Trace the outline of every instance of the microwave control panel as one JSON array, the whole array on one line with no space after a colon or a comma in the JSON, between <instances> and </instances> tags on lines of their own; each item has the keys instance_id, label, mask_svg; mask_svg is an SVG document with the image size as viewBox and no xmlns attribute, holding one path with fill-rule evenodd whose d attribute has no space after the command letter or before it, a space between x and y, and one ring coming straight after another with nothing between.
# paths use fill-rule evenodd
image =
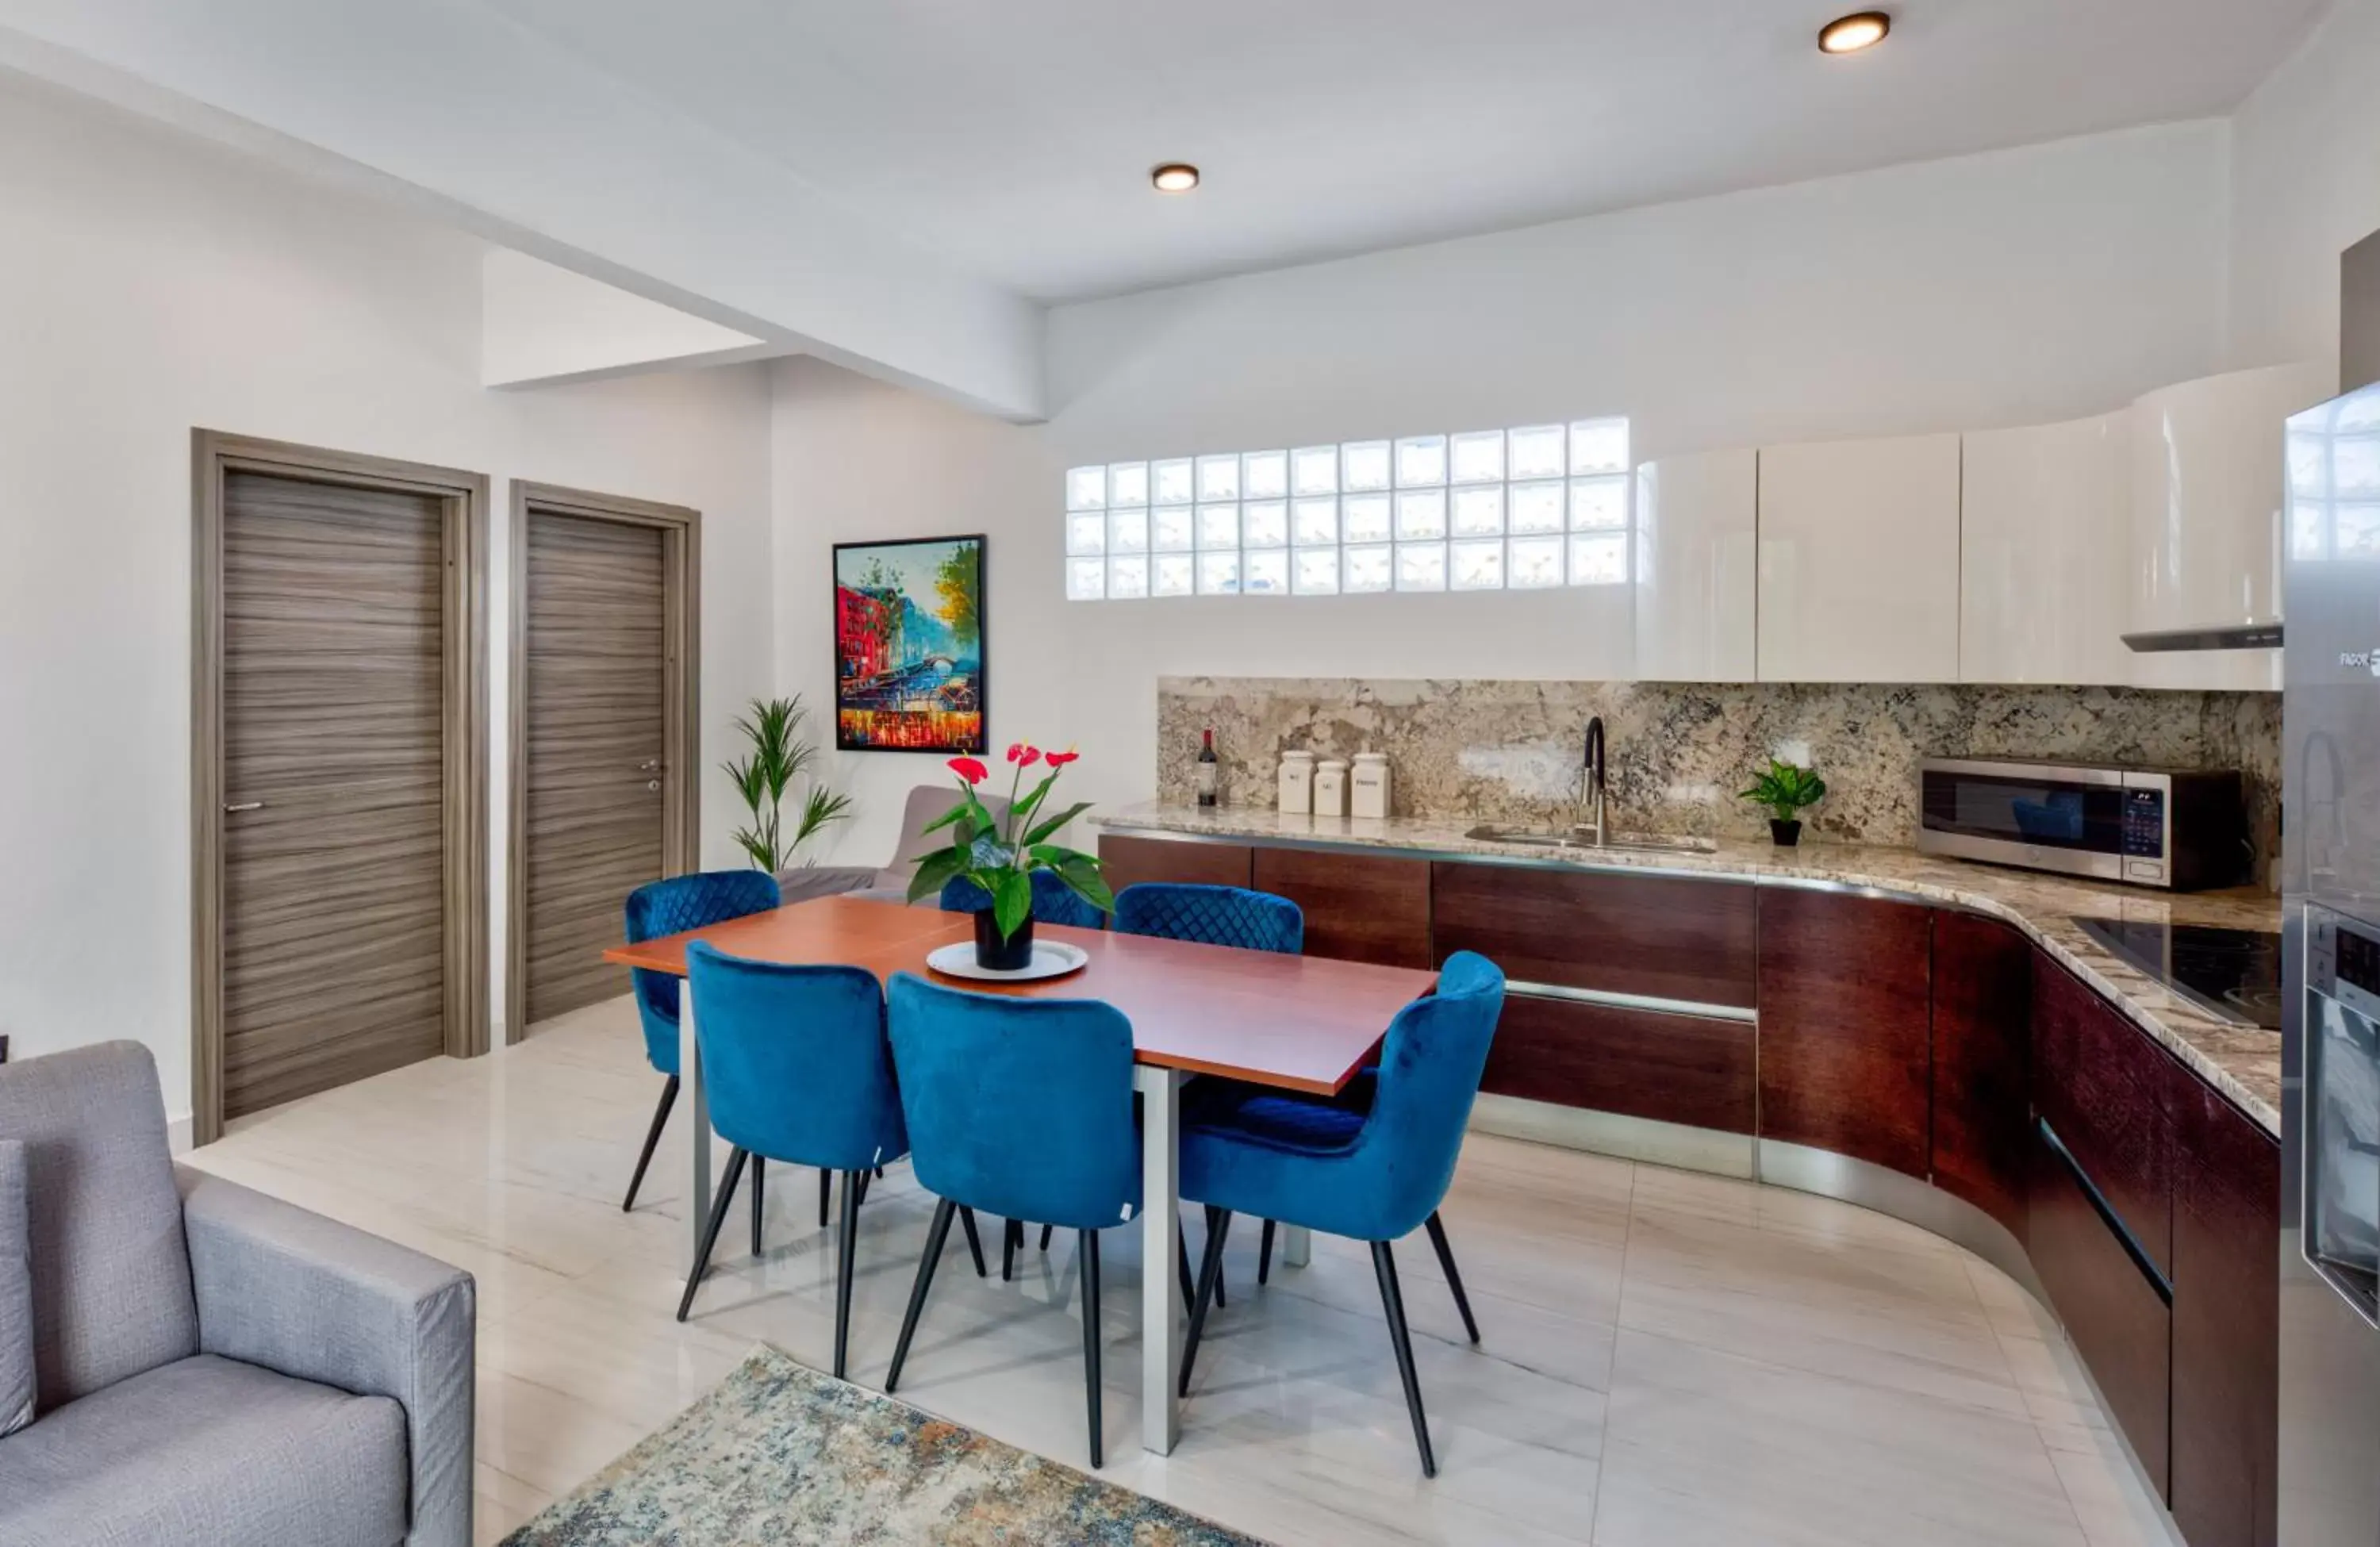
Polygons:
<instances>
[{"instance_id":1,"label":"microwave control panel","mask_svg":"<svg viewBox=\"0 0 2380 1547\"><path fill-rule=\"evenodd\" d=\"M2125 788L2121 836L2123 855L2128 858L2156 859L2165 859L2166 792L2161 788Z\"/></svg>"}]
</instances>

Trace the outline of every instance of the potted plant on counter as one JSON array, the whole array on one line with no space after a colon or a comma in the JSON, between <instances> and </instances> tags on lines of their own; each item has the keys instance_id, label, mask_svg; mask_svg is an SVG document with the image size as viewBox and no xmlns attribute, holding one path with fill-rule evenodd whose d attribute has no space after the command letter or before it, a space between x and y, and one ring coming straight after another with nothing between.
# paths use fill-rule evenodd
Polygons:
<instances>
[{"instance_id":1,"label":"potted plant on counter","mask_svg":"<svg viewBox=\"0 0 2380 1547\"><path fill-rule=\"evenodd\" d=\"M1802 824L1797 814L1823 798L1828 790L1824 780L1807 768L1772 758L1767 771L1756 776L1751 787L1741 793L1741 797L1765 808L1770 814L1772 839L1779 847L1796 847Z\"/></svg>"},{"instance_id":2,"label":"potted plant on counter","mask_svg":"<svg viewBox=\"0 0 2380 1547\"><path fill-rule=\"evenodd\" d=\"M950 846L920 857L907 893L912 904L939 892L953 879L966 878L991 899L991 906L975 914L977 960L987 970L1014 970L1028 965L1032 956L1032 872L1046 870L1084 901L1108 914L1113 911L1113 898L1097 859L1048 841L1089 807L1081 801L1046 818L1040 811L1063 768L1078 758L1073 751L1047 753L1024 742L1010 746L1005 758L1014 768L1006 823L996 822L977 797L976 788L990 775L987 765L973 757L953 758L948 764L959 780L960 802L925 829L951 831ZM1016 793L1026 769L1045 762L1049 772L1021 798Z\"/></svg>"}]
</instances>

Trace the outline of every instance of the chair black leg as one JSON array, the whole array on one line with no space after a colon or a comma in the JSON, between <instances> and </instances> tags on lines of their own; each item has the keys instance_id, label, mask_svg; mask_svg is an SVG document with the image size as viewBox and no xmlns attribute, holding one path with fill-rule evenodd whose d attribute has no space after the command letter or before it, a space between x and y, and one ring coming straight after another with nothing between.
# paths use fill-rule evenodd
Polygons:
<instances>
[{"instance_id":1,"label":"chair black leg","mask_svg":"<svg viewBox=\"0 0 2380 1547\"><path fill-rule=\"evenodd\" d=\"M1103 1465L1103 1427L1101 1403L1101 1354L1099 1249L1097 1231L1085 1229L1080 1232L1079 1258L1081 1262L1084 1306L1084 1353L1086 1372L1090 1464L1096 1471Z\"/></svg>"},{"instance_id":2,"label":"chair black leg","mask_svg":"<svg viewBox=\"0 0 2380 1547\"><path fill-rule=\"evenodd\" d=\"M690 1274L675 1317L681 1323L686 1320L698 1287L707 1270L707 1264L733 1200L735 1190L747 1160L747 1151L739 1148L731 1151L726 1169L705 1227L696 1262Z\"/></svg>"},{"instance_id":3,"label":"chair black leg","mask_svg":"<svg viewBox=\"0 0 2380 1547\"><path fill-rule=\"evenodd\" d=\"M896 1389L939 1258L941 1254L956 1206L947 1199L939 1200L925 1249L920 1260L896 1347L887 1376L884 1390L889 1395Z\"/></svg>"},{"instance_id":4,"label":"chair black leg","mask_svg":"<svg viewBox=\"0 0 2380 1547\"><path fill-rule=\"evenodd\" d=\"M1258 1284L1262 1285L1269 1282L1269 1264L1274 1243L1277 1222L1268 1219L1263 1222L1260 1239Z\"/></svg>"},{"instance_id":5,"label":"chair black leg","mask_svg":"<svg viewBox=\"0 0 2380 1547\"><path fill-rule=\"evenodd\" d=\"M958 1211L976 1271L979 1279L988 1277L988 1269L979 1238L976 1218L971 1208L962 1207Z\"/></svg>"},{"instance_id":6,"label":"chair black leg","mask_svg":"<svg viewBox=\"0 0 2380 1547\"><path fill-rule=\"evenodd\" d=\"M1208 1230L1196 1288L1192 1303L1177 1390L1178 1395L1186 1396L1208 1303L1219 1284L1223 1249L1232 1216L1231 1212L1209 1205L1207 1210Z\"/></svg>"},{"instance_id":7,"label":"chair black leg","mask_svg":"<svg viewBox=\"0 0 2380 1547\"><path fill-rule=\"evenodd\" d=\"M679 1076L668 1076L623 1204L623 1212L630 1212L680 1089Z\"/></svg>"},{"instance_id":8,"label":"chair black leg","mask_svg":"<svg viewBox=\"0 0 2380 1547\"><path fill-rule=\"evenodd\" d=\"M822 1168L820 1173L820 1225L822 1229L829 1224L832 1196L832 1172Z\"/></svg>"},{"instance_id":9,"label":"chair black leg","mask_svg":"<svg viewBox=\"0 0 2380 1547\"><path fill-rule=\"evenodd\" d=\"M845 1173L838 1249L838 1273L833 1373L839 1380L845 1374L850 1309L853 1288L858 1210L865 1180L865 1172Z\"/></svg>"},{"instance_id":10,"label":"chair black leg","mask_svg":"<svg viewBox=\"0 0 2380 1547\"><path fill-rule=\"evenodd\" d=\"M752 1255L758 1258L763 1253L764 1175L765 1158L756 1153L751 1157L750 1176L752 1190L750 1195L751 1243Z\"/></svg>"},{"instance_id":11,"label":"chair black leg","mask_svg":"<svg viewBox=\"0 0 2380 1547\"><path fill-rule=\"evenodd\" d=\"M1427 1232L1442 1270L1446 1276L1471 1342L1476 1345L1480 1340L1480 1334L1475 1319L1441 1221L1438 1212L1434 1210L1427 1222Z\"/></svg>"},{"instance_id":12,"label":"chair black leg","mask_svg":"<svg viewBox=\"0 0 2380 1547\"><path fill-rule=\"evenodd\" d=\"M1024 1238L1024 1226L1022 1222L1014 1220L1004 1221L1002 1253L1002 1283L1012 1282L1014 1254L1022 1247Z\"/></svg>"},{"instance_id":13,"label":"chair black leg","mask_svg":"<svg viewBox=\"0 0 2380 1547\"><path fill-rule=\"evenodd\" d=\"M1053 1236L1053 1226L1048 1224L1044 1224L1041 1228L1039 1242L1039 1249L1045 1253L1049 1250Z\"/></svg>"},{"instance_id":14,"label":"chair black leg","mask_svg":"<svg viewBox=\"0 0 2380 1547\"><path fill-rule=\"evenodd\" d=\"M1435 1477L1436 1469L1402 1302L1390 1243L1383 1241L1371 1243L1375 1267L1425 1477Z\"/></svg>"},{"instance_id":15,"label":"chair black leg","mask_svg":"<svg viewBox=\"0 0 2380 1547\"><path fill-rule=\"evenodd\" d=\"M1177 1248L1176 1263L1178 1279L1185 1306L1196 1299L1195 1281L1186 1243L1186 1235L1177 1217Z\"/></svg>"},{"instance_id":16,"label":"chair black leg","mask_svg":"<svg viewBox=\"0 0 2380 1547\"><path fill-rule=\"evenodd\" d=\"M870 1182L870 1175L867 1170L846 1174L846 1187L856 1186L858 1203L863 1203Z\"/></svg>"}]
</instances>

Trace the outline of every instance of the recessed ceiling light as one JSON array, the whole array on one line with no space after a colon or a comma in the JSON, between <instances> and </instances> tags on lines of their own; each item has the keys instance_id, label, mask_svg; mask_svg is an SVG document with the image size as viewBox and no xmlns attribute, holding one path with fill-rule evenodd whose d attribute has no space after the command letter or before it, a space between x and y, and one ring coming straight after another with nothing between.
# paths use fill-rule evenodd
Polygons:
<instances>
[{"instance_id":1,"label":"recessed ceiling light","mask_svg":"<svg viewBox=\"0 0 2380 1547\"><path fill-rule=\"evenodd\" d=\"M1153 187L1160 192L1172 194L1185 193L1198 187L1200 177L1198 169L1192 164L1176 163L1161 164L1152 169L1150 177Z\"/></svg>"},{"instance_id":2,"label":"recessed ceiling light","mask_svg":"<svg viewBox=\"0 0 2380 1547\"><path fill-rule=\"evenodd\" d=\"M1882 11L1868 11L1843 17L1828 24L1820 30L1818 41L1821 52L1833 55L1850 54L1867 49L1883 41L1889 32L1892 18Z\"/></svg>"}]
</instances>

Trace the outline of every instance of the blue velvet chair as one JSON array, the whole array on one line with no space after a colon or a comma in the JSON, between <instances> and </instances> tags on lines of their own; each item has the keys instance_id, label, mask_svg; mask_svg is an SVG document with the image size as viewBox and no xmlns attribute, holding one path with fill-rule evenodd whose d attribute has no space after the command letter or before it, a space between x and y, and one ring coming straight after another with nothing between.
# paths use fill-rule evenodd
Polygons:
<instances>
[{"instance_id":1,"label":"blue velvet chair","mask_svg":"<svg viewBox=\"0 0 2380 1547\"><path fill-rule=\"evenodd\" d=\"M1101 910L1079 897L1051 871L1038 869L1029 874L1033 895L1031 916L1037 923L1097 930L1107 928L1107 918ZM976 913L992 907L990 895L964 875L947 883L940 895L940 907L946 911Z\"/></svg>"},{"instance_id":2,"label":"blue velvet chair","mask_svg":"<svg viewBox=\"0 0 2380 1547\"><path fill-rule=\"evenodd\" d=\"M1245 888L1192 883L1146 883L1129 886L1117 894L1113 928L1119 932L1286 954L1302 954L1304 939L1303 909L1288 898Z\"/></svg>"},{"instance_id":3,"label":"blue velvet chair","mask_svg":"<svg viewBox=\"0 0 2380 1547\"><path fill-rule=\"evenodd\" d=\"M843 1175L833 1373L840 1379L845 1371L857 1214L868 1176L907 1153L908 1142L885 1029L883 994L873 973L849 966L782 964L734 957L698 942L687 951L688 982L698 1005L696 1034L704 1065L712 1126L733 1147L676 1318L686 1322L744 1166L769 1158Z\"/></svg>"},{"instance_id":4,"label":"blue velvet chair","mask_svg":"<svg viewBox=\"0 0 2380 1547\"><path fill-rule=\"evenodd\" d=\"M965 1206L1017 1219L1047 1220L1079 1231L1089 1452L1094 1469L1102 1465L1099 1230L1135 1219L1142 1205L1134 1100L1132 1028L1121 1011L1095 1000L1024 998L959 992L898 973L890 989L890 1035L917 1180L939 1200L884 1389L896 1389L955 1210Z\"/></svg>"},{"instance_id":5,"label":"blue velvet chair","mask_svg":"<svg viewBox=\"0 0 2380 1547\"><path fill-rule=\"evenodd\" d=\"M1390 1243L1427 1224L1474 1342L1478 1336L1437 1213L1454 1173L1469 1115L1502 1006L1505 976L1475 952L1457 952L1443 965L1436 992L1402 1008L1387 1031L1375 1090L1368 1109L1280 1097L1248 1086L1226 1086L1185 1115L1180 1159L1180 1194L1207 1206L1209 1228L1184 1348L1179 1387L1186 1396L1203 1323L1232 1218L1242 1212L1369 1243L1425 1476L1436 1469Z\"/></svg>"},{"instance_id":6,"label":"blue velvet chair","mask_svg":"<svg viewBox=\"0 0 2380 1547\"><path fill-rule=\"evenodd\" d=\"M776 908L782 900L778 883L766 872L747 870L693 873L650 883L632 891L625 903L625 936L633 944ZM624 1212L631 1210L679 1090L680 980L669 974L638 969L632 970L633 991L652 1068L667 1077L623 1205Z\"/></svg>"}]
</instances>

